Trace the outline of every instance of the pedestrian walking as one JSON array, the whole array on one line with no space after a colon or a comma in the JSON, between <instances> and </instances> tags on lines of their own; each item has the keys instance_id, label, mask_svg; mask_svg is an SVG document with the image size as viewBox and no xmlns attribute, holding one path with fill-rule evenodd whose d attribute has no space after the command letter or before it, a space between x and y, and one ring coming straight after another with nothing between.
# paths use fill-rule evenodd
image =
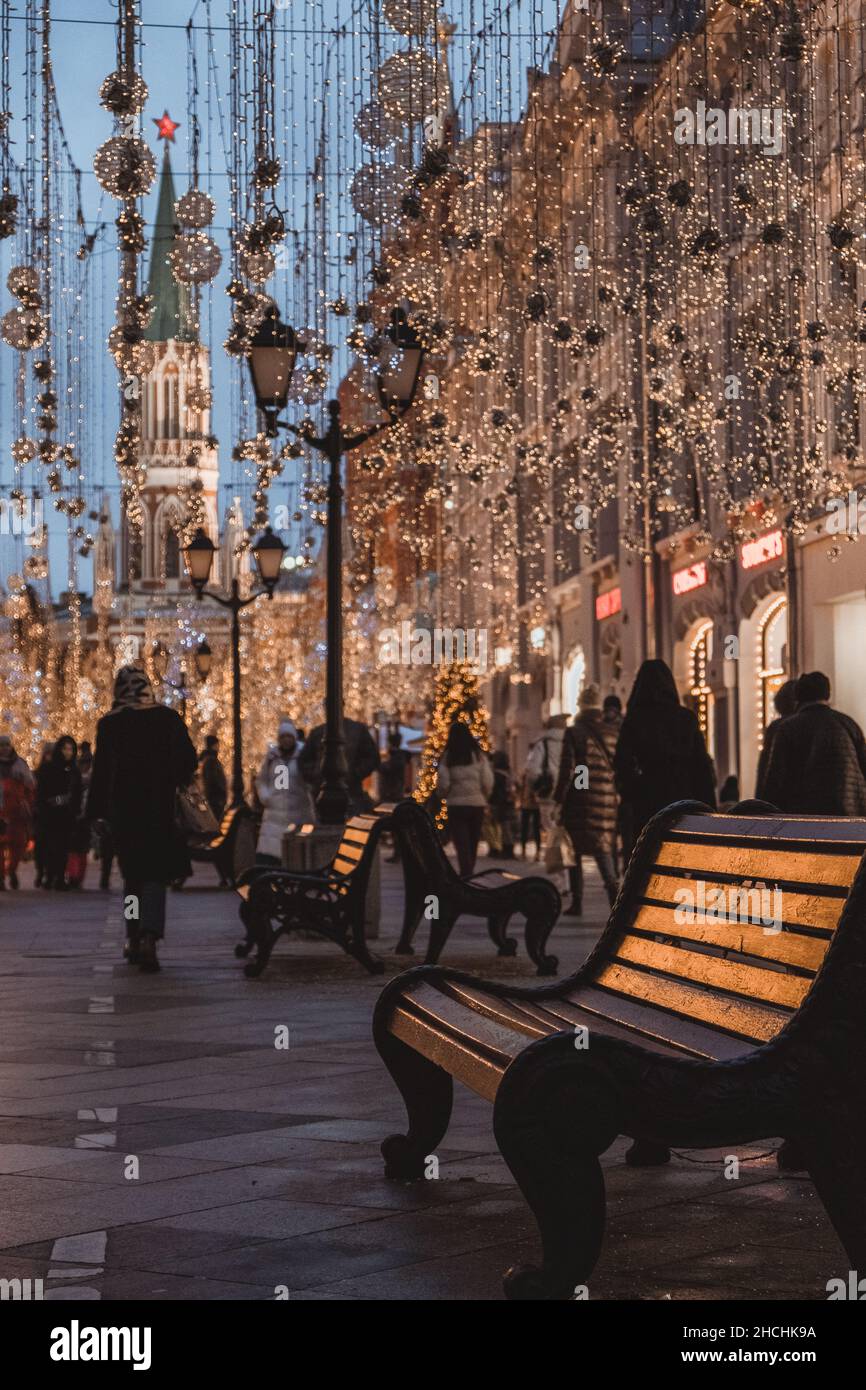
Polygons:
<instances>
[{"instance_id":1,"label":"pedestrian walking","mask_svg":"<svg viewBox=\"0 0 866 1390\"><path fill-rule=\"evenodd\" d=\"M345 753L347 768L347 782L349 797L348 816L354 816L372 808L373 803L363 786L364 781L381 767L379 754L374 740L366 724L350 718L344 718ZM315 800L322 783L322 768L326 727L323 723L312 730L300 754L301 771L306 781L312 786Z\"/></svg>"},{"instance_id":2,"label":"pedestrian walking","mask_svg":"<svg viewBox=\"0 0 866 1390\"><path fill-rule=\"evenodd\" d=\"M387 741L387 755L379 770L379 800L386 803L399 802L408 794L406 786L408 765L410 761L410 754L402 746L402 736L398 726L389 729Z\"/></svg>"},{"instance_id":3,"label":"pedestrian walking","mask_svg":"<svg viewBox=\"0 0 866 1390\"><path fill-rule=\"evenodd\" d=\"M534 856L537 861L540 855L541 833L541 815L538 800L531 786L528 774L524 770L519 789L519 805L520 811L519 830L521 853L524 860L528 859L527 850L530 843L534 844L535 848Z\"/></svg>"},{"instance_id":4,"label":"pedestrian walking","mask_svg":"<svg viewBox=\"0 0 866 1390\"><path fill-rule=\"evenodd\" d=\"M588 683L580 693L577 714L573 723L565 732L557 784L553 797L559 809L559 820L572 842L575 864L569 871L571 902L564 915L581 917L583 909L583 880L582 857L588 855L596 861L610 904L616 900L618 885L612 858L617 821L617 795L615 786L614 761L618 737L616 726L604 720L599 687Z\"/></svg>"},{"instance_id":5,"label":"pedestrian walking","mask_svg":"<svg viewBox=\"0 0 866 1390\"><path fill-rule=\"evenodd\" d=\"M73 842L73 833L82 808L82 780L77 764L77 744L71 736L63 735L55 742L50 759L40 767L37 776L36 803L43 848L43 888L60 892L68 887L67 865Z\"/></svg>"},{"instance_id":6,"label":"pedestrian walking","mask_svg":"<svg viewBox=\"0 0 866 1390\"><path fill-rule=\"evenodd\" d=\"M622 703L618 695L611 693L604 697L602 711L604 722L613 726L618 734L623 722Z\"/></svg>"},{"instance_id":7,"label":"pedestrian walking","mask_svg":"<svg viewBox=\"0 0 866 1390\"><path fill-rule=\"evenodd\" d=\"M34 829L33 833L34 845L35 887L45 887L45 843L38 803L34 802ZM37 783L42 769L47 766L50 762L54 746L53 742L45 742L42 747L36 771L35 778Z\"/></svg>"},{"instance_id":8,"label":"pedestrian walking","mask_svg":"<svg viewBox=\"0 0 866 1390\"><path fill-rule=\"evenodd\" d=\"M216 735L206 735L204 747L199 757L199 772L203 793L217 822L221 823L228 800L228 784L226 774L219 757L219 742Z\"/></svg>"},{"instance_id":9,"label":"pedestrian walking","mask_svg":"<svg viewBox=\"0 0 866 1390\"><path fill-rule=\"evenodd\" d=\"M474 871L485 809L494 786L494 775L490 762L479 746L466 723L457 720L451 725L437 771L436 790L447 802L448 825L458 859L458 871L462 877L469 877Z\"/></svg>"},{"instance_id":10,"label":"pedestrian walking","mask_svg":"<svg viewBox=\"0 0 866 1390\"><path fill-rule=\"evenodd\" d=\"M302 748L294 722L285 716L279 723L276 744L270 746L255 781L256 792L263 811L257 846L256 859L258 864L279 866L282 862L282 838L288 826L315 823L316 817L309 784L304 775L301 762Z\"/></svg>"},{"instance_id":11,"label":"pedestrian walking","mask_svg":"<svg viewBox=\"0 0 866 1390\"><path fill-rule=\"evenodd\" d=\"M0 891L5 890L7 878L10 889L17 890L19 886L17 869L26 852L33 830L33 810L35 791L35 780L24 759L19 756L10 737L4 733L0 738Z\"/></svg>"},{"instance_id":12,"label":"pedestrian walking","mask_svg":"<svg viewBox=\"0 0 866 1390\"><path fill-rule=\"evenodd\" d=\"M156 945L164 937L167 885L190 874L187 846L176 824L177 790L188 785L196 772L197 756L180 714L157 702L144 670L128 665L117 672L112 710L99 719L88 809L89 817L108 821L124 883L124 915L127 935L124 956L147 973L160 969Z\"/></svg>"},{"instance_id":13,"label":"pedestrian walking","mask_svg":"<svg viewBox=\"0 0 866 1390\"><path fill-rule=\"evenodd\" d=\"M775 693L773 702L777 717L764 728L762 747L757 768L755 798L766 801L766 780L773 743L784 719L788 718L796 712L797 706L796 692L797 680L791 679L784 682Z\"/></svg>"},{"instance_id":14,"label":"pedestrian walking","mask_svg":"<svg viewBox=\"0 0 866 1390\"><path fill-rule=\"evenodd\" d=\"M568 719L567 714L554 714L546 720L543 732L530 748L525 766L526 783L533 793L538 811L541 832L548 832L552 825L555 808L554 793L557 784L564 737Z\"/></svg>"},{"instance_id":15,"label":"pedestrian walking","mask_svg":"<svg viewBox=\"0 0 866 1390\"><path fill-rule=\"evenodd\" d=\"M796 683L797 713L781 719L771 747L764 785L764 799L784 812L807 815L853 817L866 817L866 745L860 726L851 718L830 706L831 688L829 678L817 670L801 676Z\"/></svg>"},{"instance_id":16,"label":"pedestrian walking","mask_svg":"<svg viewBox=\"0 0 866 1390\"><path fill-rule=\"evenodd\" d=\"M628 812L628 838L624 856L627 863L634 845L645 824L662 808L678 800L693 799L715 808L715 784L713 768L696 715L681 704L672 672L665 662L659 659L649 659L640 666L629 697L615 756L616 786Z\"/></svg>"},{"instance_id":17,"label":"pedestrian walking","mask_svg":"<svg viewBox=\"0 0 866 1390\"><path fill-rule=\"evenodd\" d=\"M496 842L495 857L507 859L514 858L516 807L515 791L508 754L503 750L497 750L492 754L491 762L493 773L493 787L489 800L489 814L495 828L495 838Z\"/></svg>"},{"instance_id":18,"label":"pedestrian walking","mask_svg":"<svg viewBox=\"0 0 866 1390\"><path fill-rule=\"evenodd\" d=\"M628 813L622 801L618 797L616 830L614 835L612 856L615 875L619 878L625 861L624 846L629 842ZM604 723L614 728L618 738L623 722L622 703L620 697L614 693L610 693L603 700L603 715Z\"/></svg>"}]
</instances>

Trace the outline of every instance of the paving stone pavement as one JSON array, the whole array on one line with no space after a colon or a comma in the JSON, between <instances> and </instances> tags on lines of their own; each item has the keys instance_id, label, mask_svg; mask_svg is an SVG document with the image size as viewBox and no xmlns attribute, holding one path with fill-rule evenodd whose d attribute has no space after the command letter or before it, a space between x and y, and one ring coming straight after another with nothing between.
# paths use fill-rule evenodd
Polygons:
<instances>
[{"instance_id":1,"label":"paving stone pavement","mask_svg":"<svg viewBox=\"0 0 866 1390\"><path fill-rule=\"evenodd\" d=\"M285 1289L291 1299L498 1299L504 1267L534 1257L536 1229L493 1143L490 1106L458 1086L453 1123L440 1149L440 1179L405 1186L385 1181L378 1149L382 1136L403 1128L403 1108L370 1040L370 1014L382 984L324 941L281 941L264 978L248 982L232 952L239 933L235 900L199 865L190 888L171 896L162 974L147 977L123 964L120 884L107 894L90 887L79 893L36 892L26 870L20 892L0 894L0 1279L42 1279L46 1299L263 1300ZM668 1167L637 1172L624 1166L622 1140L605 1156L610 1222L604 1251L589 1288L590 1299L825 1299L827 1279L847 1274L848 1262L807 1179L779 1176L765 1144L746 1150L739 1180L724 1179L721 1153L678 1155ZM447 961L494 979L533 979L521 940L516 959L496 959L482 922L465 918L448 943ZM586 919L561 922L550 940L564 973L576 968L596 940L606 914L596 876L588 878ZM402 908L398 869L384 865L382 933L374 946L392 975L407 963L392 954ZM276 1029L289 1029L289 1050L275 1048Z\"/></svg>"}]
</instances>

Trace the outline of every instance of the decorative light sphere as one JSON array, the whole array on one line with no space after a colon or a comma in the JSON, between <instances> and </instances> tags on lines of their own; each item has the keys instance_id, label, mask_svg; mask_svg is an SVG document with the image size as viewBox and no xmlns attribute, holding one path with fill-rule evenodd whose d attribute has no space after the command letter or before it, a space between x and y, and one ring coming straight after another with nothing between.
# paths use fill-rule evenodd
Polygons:
<instances>
[{"instance_id":1,"label":"decorative light sphere","mask_svg":"<svg viewBox=\"0 0 866 1390\"><path fill-rule=\"evenodd\" d=\"M242 255L240 259L240 264L243 274L255 284L264 284L273 273L276 267L276 259L272 252L265 250L250 251Z\"/></svg>"},{"instance_id":2,"label":"decorative light sphere","mask_svg":"<svg viewBox=\"0 0 866 1390\"><path fill-rule=\"evenodd\" d=\"M438 0L383 0L382 11L388 23L394 30L402 35L419 37L424 35L433 25L436 19L438 10Z\"/></svg>"},{"instance_id":3,"label":"decorative light sphere","mask_svg":"<svg viewBox=\"0 0 866 1390\"><path fill-rule=\"evenodd\" d=\"M377 91L378 99L386 115L405 123L416 122L429 113L432 106L439 74L436 60L421 48L412 51L396 53L381 66L377 74Z\"/></svg>"},{"instance_id":4,"label":"decorative light sphere","mask_svg":"<svg viewBox=\"0 0 866 1390\"><path fill-rule=\"evenodd\" d=\"M183 227L194 229L201 229L212 223L216 210L214 200L203 190L193 187L181 196L175 204L175 215L179 224Z\"/></svg>"},{"instance_id":5,"label":"decorative light sphere","mask_svg":"<svg viewBox=\"0 0 866 1390\"><path fill-rule=\"evenodd\" d=\"M134 74L130 81L123 72L114 71L103 80L99 90L99 100L102 107L118 116L137 114L143 110L149 94L147 85L138 74Z\"/></svg>"},{"instance_id":6,"label":"decorative light sphere","mask_svg":"<svg viewBox=\"0 0 866 1390\"><path fill-rule=\"evenodd\" d=\"M26 436L19 436L11 446L11 454L14 461L19 464L24 464L31 461L36 457L37 451L37 446L34 440Z\"/></svg>"},{"instance_id":7,"label":"decorative light sphere","mask_svg":"<svg viewBox=\"0 0 866 1390\"><path fill-rule=\"evenodd\" d=\"M20 351L28 351L45 343L47 336L47 325L43 317L33 309L25 308L16 308L8 311L0 321L0 334L9 346Z\"/></svg>"},{"instance_id":8,"label":"decorative light sphere","mask_svg":"<svg viewBox=\"0 0 866 1390\"><path fill-rule=\"evenodd\" d=\"M405 125L402 119L389 116L383 108L380 102L372 101L362 107L356 114L354 123L357 136L366 147L376 150L384 150L393 145L402 135L405 129Z\"/></svg>"},{"instance_id":9,"label":"decorative light sphere","mask_svg":"<svg viewBox=\"0 0 866 1390\"><path fill-rule=\"evenodd\" d=\"M202 284L210 282L218 273L222 262L221 252L213 239L200 232L195 232L177 240L168 257L175 279L181 284Z\"/></svg>"},{"instance_id":10,"label":"decorative light sphere","mask_svg":"<svg viewBox=\"0 0 866 1390\"><path fill-rule=\"evenodd\" d=\"M112 196L121 198L142 196L148 192L156 176L156 165L154 157L146 143L138 137L116 136L106 141L98 150L94 159L94 171L101 187Z\"/></svg>"},{"instance_id":11,"label":"decorative light sphere","mask_svg":"<svg viewBox=\"0 0 866 1390\"><path fill-rule=\"evenodd\" d=\"M39 291L40 284L38 272L32 266L20 265L12 268L7 277L7 288L10 293L17 298L26 298Z\"/></svg>"}]
</instances>

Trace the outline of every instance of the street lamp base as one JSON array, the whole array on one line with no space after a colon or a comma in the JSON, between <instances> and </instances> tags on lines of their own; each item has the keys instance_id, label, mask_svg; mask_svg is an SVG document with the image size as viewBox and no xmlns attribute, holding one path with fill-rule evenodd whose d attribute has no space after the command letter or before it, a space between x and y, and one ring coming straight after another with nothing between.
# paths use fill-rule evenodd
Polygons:
<instances>
[{"instance_id":1,"label":"street lamp base","mask_svg":"<svg viewBox=\"0 0 866 1390\"><path fill-rule=\"evenodd\" d=\"M348 818L349 798L345 787L323 785L316 801L316 809L319 823L323 825L344 825Z\"/></svg>"}]
</instances>

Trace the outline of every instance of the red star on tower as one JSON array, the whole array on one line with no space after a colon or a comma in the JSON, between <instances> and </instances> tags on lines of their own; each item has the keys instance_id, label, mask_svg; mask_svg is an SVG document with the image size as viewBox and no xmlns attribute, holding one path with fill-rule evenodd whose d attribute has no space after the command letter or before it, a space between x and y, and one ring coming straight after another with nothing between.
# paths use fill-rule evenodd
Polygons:
<instances>
[{"instance_id":1,"label":"red star on tower","mask_svg":"<svg viewBox=\"0 0 866 1390\"><path fill-rule=\"evenodd\" d=\"M171 118L166 110L164 110L163 117L153 119L158 128L158 140L164 139L168 142L174 143L175 137L175 132L179 127L180 123L174 122Z\"/></svg>"}]
</instances>

